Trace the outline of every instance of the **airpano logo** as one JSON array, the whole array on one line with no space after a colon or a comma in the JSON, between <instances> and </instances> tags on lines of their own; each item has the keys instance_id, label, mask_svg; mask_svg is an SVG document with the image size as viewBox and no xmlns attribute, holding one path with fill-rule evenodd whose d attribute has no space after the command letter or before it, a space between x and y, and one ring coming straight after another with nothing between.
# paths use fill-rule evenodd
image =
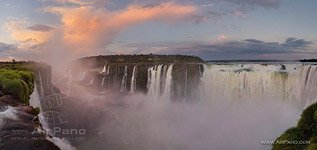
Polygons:
<instances>
[{"instance_id":1,"label":"airpano logo","mask_svg":"<svg viewBox=\"0 0 317 150\"><path fill-rule=\"evenodd\" d=\"M70 135L84 135L86 134L86 130L85 129L81 129L69 128L70 129L58 127L54 127L53 129L53 133L55 136L55 134Z\"/></svg>"},{"instance_id":2,"label":"airpano logo","mask_svg":"<svg viewBox=\"0 0 317 150\"><path fill-rule=\"evenodd\" d=\"M44 96L46 97L41 98L41 101L43 108L42 112L38 115L42 125L46 131L46 132L50 134L50 135L57 136L60 138L67 140L76 141L81 141L85 140L85 136L87 132L86 129L80 128L67 128L69 121L68 122L67 118L62 112L60 108L63 106L63 98L61 94L59 93L53 92L53 94L49 95Z\"/></svg>"},{"instance_id":3,"label":"airpano logo","mask_svg":"<svg viewBox=\"0 0 317 150\"><path fill-rule=\"evenodd\" d=\"M54 92L53 93L53 94L46 96L43 98L42 97L42 101L44 105L45 109L52 109L57 108L63 105L62 95L58 93Z\"/></svg>"},{"instance_id":4,"label":"airpano logo","mask_svg":"<svg viewBox=\"0 0 317 150\"><path fill-rule=\"evenodd\" d=\"M41 102L43 105L43 109L42 111L39 115L40 120L44 120L47 123L53 125L59 125L69 122L65 119L66 117L62 113L57 111L59 107L60 107L64 104L63 103L62 95L58 93L53 92L53 94L45 96L46 97L41 98Z\"/></svg>"},{"instance_id":5,"label":"airpano logo","mask_svg":"<svg viewBox=\"0 0 317 150\"><path fill-rule=\"evenodd\" d=\"M274 141L270 140L262 140L261 143L263 145L274 145L272 144L281 145L285 145L283 144L292 145L304 145L309 144L312 142L305 140L278 140Z\"/></svg>"}]
</instances>

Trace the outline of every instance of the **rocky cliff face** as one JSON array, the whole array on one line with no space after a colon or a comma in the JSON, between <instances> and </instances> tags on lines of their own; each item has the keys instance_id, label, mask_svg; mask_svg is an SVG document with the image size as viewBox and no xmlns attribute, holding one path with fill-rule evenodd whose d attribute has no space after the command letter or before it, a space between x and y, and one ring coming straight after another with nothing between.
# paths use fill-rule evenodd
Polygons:
<instances>
[{"instance_id":1,"label":"rocky cliff face","mask_svg":"<svg viewBox=\"0 0 317 150\"><path fill-rule=\"evenodd\" d=\"M101 92L108 89L116 92L127 93L139 92L147 94L156 93L160 94L153 97L158 97L164 95L165 88L171 88L172 93L168 93L173 100L183 100L184 97L191 99L195 94L199 81L203 71L203 62L200 58L189 56L181 56L173 55L169 56L165 55L137 55L131 56L120 55L116 56L100 56L83 58L73 63L70 73L75 81L76 79L82 85L88 86L96 88Z\"/></svg>"},{"instance_id":2,"label":"rocky cliff face","mask_svg":"<svg viewBox=\"0 0 317 150\"><path fill-rule=\"evenodd\" d=\"M0 150L12 150L16 149L33 150L43 150L41 149L50 150L58 150L59 148L51 141L49 136L43 129L39 119L39 109L31 106L29 104L25 103L16 95L11 94L7 95L5 94L0 96ZM47 73L47 68L41 65L37 65L34 63L29 63L25 62L23 63L13 63L15 64L1 63L0 66L2 68L8 68L8 64L14 70L18 66L25 66L26 68L33 69L35 73L41 70ZM35 85L39 84L36 81Z\"/></svg>"}]
</instances>

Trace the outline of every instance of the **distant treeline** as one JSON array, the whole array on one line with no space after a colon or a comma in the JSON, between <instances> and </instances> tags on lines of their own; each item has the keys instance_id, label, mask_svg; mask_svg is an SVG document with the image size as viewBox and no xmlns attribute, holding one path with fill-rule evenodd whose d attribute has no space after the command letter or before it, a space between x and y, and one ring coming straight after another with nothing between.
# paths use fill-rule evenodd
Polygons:
<instances>
[{"instance_id":1,"label":"distant treeline","mask_svg":"<svg viewBox=\"0 0 317 150\"><path fill-rule=\"evenodd\" d=\"M300 60L300 62L317 62L317 59L303 59L305 60Z\"/></svg>"},{"instance_id":2,"label":"distant treeline","mask_svg":"<svg viewBox=\"0 0 317 150\"><path fill-rule=\"evenodd\" d=\"M200 63L204 62L202 59L196 56L180 55L157 55L153 54L145 55L142 54L138 55L107 55L101 56L103 55L95 56L85 57L78 60L79 61L83 61L88 60L95 59L98 61L104 61L108 63L131 63L150 62L172 62L170 63L177 62L185 62Z\"/></svg>"},{"instance_id":3,"label":"distant treeline","mask_svg":"<svg viewBox=\"0 0 317 150\"><path fill-rule=\"evenodd\" d=\"M208 60L205 62L225 62L223 63L232 62L317 62L317 59L305 59L301 60Z\"/></svg>"}]
</instances>

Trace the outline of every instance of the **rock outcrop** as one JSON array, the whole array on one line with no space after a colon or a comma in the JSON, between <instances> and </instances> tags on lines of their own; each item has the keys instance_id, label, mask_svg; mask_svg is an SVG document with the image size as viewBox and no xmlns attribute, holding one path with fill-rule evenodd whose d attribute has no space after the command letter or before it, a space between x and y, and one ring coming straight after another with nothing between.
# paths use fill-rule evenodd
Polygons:
<instances>
[{"instance_id":1,"label":"rock outcrop","mask_svg":"<svg viewBox=\"0 0 317 150\"><path fill-rule=\"evenodd\" d=\"M13 150L17 149L30 150L60 150L54 143L49 140L49 136L43 129L38 117L39 113L39 108L35 108L29 105L29 101L22 100L20 94L14 94L14 92L9 92L12 91L17 90L15 84L9 83L5 85L1 84L1 89L11 89L7 92L1 91L0 104L0 150ZM32 72L32 70L37 71L43 66L33 62L15 62L13 63L0 63L0 69L3 69L1 73L6 75L6 77L11 78L10 75L15 75L10 72L10 74L6 73L6 71L17 71L23 70ZM18 84L18 82L28 82L24 77L20 77L22 78L16 80ZM34 87L34 83L28 83L28 88ZM26 98L29 99L29 95L31 95L31 90ZM10 86L11 87L5 87L3 86Z\"/></svg>"}]
</instances>

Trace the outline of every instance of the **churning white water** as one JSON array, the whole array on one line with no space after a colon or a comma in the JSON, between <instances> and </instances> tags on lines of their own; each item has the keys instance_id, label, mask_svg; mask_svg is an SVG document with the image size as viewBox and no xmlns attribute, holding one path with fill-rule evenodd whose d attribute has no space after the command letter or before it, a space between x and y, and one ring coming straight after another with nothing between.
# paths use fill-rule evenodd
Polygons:
<instances>
[{"instance_id":1,"label":"churning white water","mask_svg":"<svg viewBox=\"0 0 317 150\"><path fill-rule=\"evenodd\" d=\"M18 118L17 113L19 112L15 109L17 108L11 107L6 107L2 110L0 110L0 129L1 129L5 122L5 120L9 119L10 120L17 120Z\"/></svg>"}]
</instances>

